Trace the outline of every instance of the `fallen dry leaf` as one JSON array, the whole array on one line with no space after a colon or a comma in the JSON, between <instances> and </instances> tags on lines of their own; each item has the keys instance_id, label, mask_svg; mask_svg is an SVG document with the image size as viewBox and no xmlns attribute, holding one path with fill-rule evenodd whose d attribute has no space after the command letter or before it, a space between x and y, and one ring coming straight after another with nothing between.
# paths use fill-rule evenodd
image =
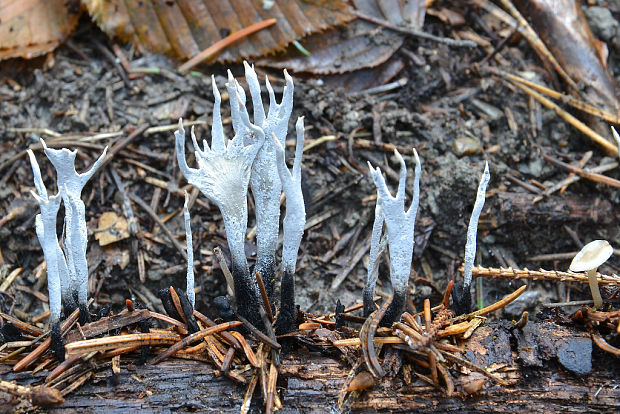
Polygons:
<instances>
[{"instance_id":1,"label":"fallen dry leaf","mask_svg":"<svg viewBox=\"0 0 620 414\"><path fill-rule=\"evenodd\" d=\"M77 24L81 13L80 0L0 0L0 60L15 57L31 58L41 55L54 49L73 31Z\"/></svg>"},{"instance_id":2,"label":"fallen dry leaf","mask_svg":"<svg viewBox=\"0 0 620 414\"><path fill-rule=\"evenodd\" d=\"M100 217L98 223L98 227L95 233L95 239L99 241L100 246L105 246L118 241L125 239L129 237L128 226L127 222L124 217L119 216L113 212L105 212Z\"/></svg>"},{"instance_id":3,"label":"fallen dry leaf","mask_svg":"<svg viewBox=\"0 0 620 414\"><path fill-rule=\"evenodd\" d=\"M261 59L258 63L262 65L280 68L287 68L294 72L309 72L315 74L340 74L366 68L375 67L387 61L400 47L404 40L404 35L363 20L358 19L348 24L345 28L336 28L309 36L302 41L304 48L311 52L309 57L290 46L285 55L272 58ZM354 0L355 12L382 20L394 25L420 29L423 25L425 13L424 1L420 0L401 1L397 0Z\"/></svg>"},{"instance_id":4,"label":"fallen dry leaf","mask_svg":"<svg viewBox=\"0 0 620 414\"><path fill-rule=\"evenodd\" d=\"M263 9L263 0L242 0L220 1L186 0L171 1L153 0L83 0L91 16L106 34L133 43L143 52L164 53L176 56L181 59L189 59L228 35L260 21L276 18L276 24L239 41L224 50L216 59L220 62L239 61L243 59L269 54L283 49L294 40L348 21L353 18L347 2L343 0L285 0L275 1L273 6L267 10Z\"/></svg>"},{"instance_id":5,"label":"fallen dry leaf","mask_svg":"<svg viewBox=\"0 0 620 414\"><path fill-rule=\"evenodd\" d=\"M105 266L110 268L116 265L118 265L122 271L129 264L130 258L130 254L128 250L122 250L116 245L112 246L107 246L104 248L105 256L105 260L104 262Z\"/></svg>"}]
</instances>

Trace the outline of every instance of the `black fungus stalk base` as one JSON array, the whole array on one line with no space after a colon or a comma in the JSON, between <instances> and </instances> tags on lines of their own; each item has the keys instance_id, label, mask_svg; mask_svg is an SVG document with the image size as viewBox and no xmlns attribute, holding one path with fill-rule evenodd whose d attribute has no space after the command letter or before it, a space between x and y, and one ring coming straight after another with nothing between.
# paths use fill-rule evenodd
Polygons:
<instances>
[{"instance_id":1,"label":"black fungus stalk base","mask_svg":"<svg viewBox=\"0 0 620 414\"><path fill-rule=\"evenodd\" d=\"M196 320L193 314L193 308L185 292L178 288L174 288L180 302L183 315L179 314L171 296L170 288L159 289L157 293L167 314L174 319L181 321L186 320L187 322L189 332L194 333L200 330Z\"/></svg>"},{"instance_id":2,"label":"black fungus stalk base","mask_svg":"<svg viewBox=\"0 0 620 414\"><path fill-rule=\"evenodd\" d=\"M91 322L91 316L88 310L88 308L87 304L83 303L82 303L78 306L80 311L79 314L79 322L82 326Z\"/></svg>"},{"instance_id":3,"label":"black fungus stalk base","mask_svg":"<svg viewBox=\"0 0 620 414\"><path fill-rule=\"evenodd\" d=\"M377 308L374 301L374 287L372 288L364 288L363 293L363 303L364 309L363 314L365 318L371 315Z\"/></svg>"},{"instance_id":4,"label":"black fungus stalk base","mask_svg":"<svg viewBox=\"0 0 620 414\"><path fill-rule=\"evenodd\" d=\"M394 322L399 321L401 316L406 310L407 302L408 291L405 290L404 292L395 292L393 297L392 302L389 306L381 322L381 326L391 326Z\"/></svg>"},{"instance_id":5,"label":"black fungus stalk base","mask_svg":"<svg viewBox=\"0 0 620 414\"><path fill-rule=\"evenodd\" d=\"M463 285L459 283L456 283L452 291L453 309L456 315L460 315L467 314L471 312L471 300L470 285Z\"/></svg>"},{"instance_id":6,"label":"black fungus stalk base","mask_svg":"<svg viewBox=\"0 0 620 414\"><path fill-rule=\"evenodd\" d=\"M254 273L259 273L263 281L267 295L273 310L275 302L275 297L274 293L275 289L275 280L276 276L275 267L275 262L272 257L269 259L264 259L258 262L257 263L254 269Z\"/></svg>"},{"instance_id":7,"label":"black fungus stalk base","mask_svg":"<svg viewBox=\"0 0 620 414\"><path fill-rule=\"evenodd\" d=\"M232 267L232 273L234 282L235 298L237 309L237 313L249 321L256 328L264 332L265 330L264 324L260 315L256 283L253 282L246 265L239 266L233 262Z\"/></svg>"},{"instance_id":8,"label":"black fungus stalk base","mask_svg":"<svg viewBox=\"0 0 620 414\"><path fill-rule=\"evenodd\" d=\"M289 333L297 328L297 310L295 304L295 297L294 274L285 271L282 276L281 285L281 299L280 312L275 325L275 329L276 335L283 335Z\"/></svg>"},{"instance_id":9,"label":"black fungus stalk base","mask_svg":"<svg viewBox=\"0 0 620 414\"><path fill-rule=\"evenodd\" d=\"M61 329L60 322L55 322L51 324L50 338L51 340L50 348L56 357L61 362L65 360L65 351L64 342L62 337L62 333Z\"/></svg>"}]
</instances>

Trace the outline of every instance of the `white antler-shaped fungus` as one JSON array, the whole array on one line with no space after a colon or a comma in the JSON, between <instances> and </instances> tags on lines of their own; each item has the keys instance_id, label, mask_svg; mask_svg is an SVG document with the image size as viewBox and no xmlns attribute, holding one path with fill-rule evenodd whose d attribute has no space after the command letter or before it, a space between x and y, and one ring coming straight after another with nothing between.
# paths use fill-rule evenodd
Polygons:
<instances>
[{"instance_id":1,"label":"white antler-shaped fungus","mask_svg":"<svg viewBox=\"0 0 620 414\"><path fill-rule=\"evenodd\" d=\"M205 196L216 204L221 211L225 226L228 242L232 257L232 266L239 313L254 323L262 326L258 312L258 299L255 278L250 274L245 253L244 245L248 214L247 207L247 192L252 166L257 153L265 141L265 135L261 128L251 124L244 102L244 98L234 86L230 98L231 110L235 135L233 139L225 141L221 117L215 115L212 128L212 143L211 148L204 141L204 149L200 149L192 128L192 138L199 169L189 168L185 156L185 133L181 120L179 120L179 129L175 132L177 157L180 169L190 184L196 186ZM219 92L213 80L213 87L215 98L215 112L219 111ZM244 142L252 142L248 146Z\"/></svg>"},{"instance_id":2,"label":"white antler-shaped fungus","mask_svg":"<svg viewBox=\"0 0 620 414\"><path fill-rule=\"evenodd\" d=\"M272 135L275 147L277 160L277 168L286 198L286 213L283 224L284 229L282 259L281 303L280 314L276 328L276 332L279 336L295 329L296 315L294 292L294 276L298 251L303 236L306 219L304 202L301 184L301 164L304 142L304 126L303 117L299 117L296 123L297 140L292 173L286 167L284 149L274 133Z\"/></svg>"},{"instance_id":3,"label":"white antler-shaped fungus","mask_svg":"<svg viewBox=\"0 0 620 414\"><path fill-rule=\"evenodd\" d=\"M384 219L382 209L381 195L377 194L375 213L371 238L371 243L368 268L367 283L363 292L364 314L365 316L369 316L376 308L374 304L374 293L376 284L378 277L378 261L381 250L381 237L383 230Z\"/></svg>"},{"instance_id":4,"label":"white antler-shaped fungus","mask_svg":"<svg viewBox=\"0 0 620 414\"><path fill-rule=\"evenodd\" d=\"M60 193L54 196L48 197L47 191L42 180L39 166L34 155L31 150L27 150L34 175L34 183L37 190L38 194L33 191L31 193L38 203L40 207L41 213L36 215L35 224L36 233L42 247L46 263L47 271L48 293L50 309L50 321L52 324L56 323L60 320L62 300L62 294L69 291L66 279L63 287L62 279L67 277L67 268L64 256L60 248L56 232L57 215L61 201L61 197ZM62 275L63 269L65 273Z\"/></svg>"},{"instance_id":5,"label":"white antler-shaped fungus","mask_svg":"<svg viewBox=\"0 0 620 414\"><path fill-rule=\"evenodd\" d=\"M187 296L193 308L195 306L194 276L193 251L193 247L190 216L188 207L189 201L189 196L187 192L184 192L185 198L183 210L185 229L186 234L187 264L186 291Z\"/></svg>"},{"instance_id":6,"label":"white antler-shaped fungus","mask_svg":"<svg viewBox=\"0 0 620 414\"><path fill-rule=\"evenodd\" d=\"M65 205L65 253L67 257L69 275L72 285L73 296L77 296L78 304L80 308L80 321L84 322L89 320L89 315L87 309L88 283L88 267L86 259L87 239L87 232L85 214L85 206L81 198L81 193L84 186L104 162L107 151L107 147L89 170L81 174L77 173L75 166L76 150L71 151L65 148L58 150L49 148L41 138L41 143L48 158L55 167L57 174L57 184Z\"/></svg>"},{"instance_id":7,"label":"white antler-shaped fungus","mask_svg":"<svg viewBox=\"0 0 620 414\"><path fill-rule=\"evenodd\" d=\"M485 162L485 168L478 187L476 198L468 227L464 263L464 278L462 291L459 287L454 289L453 299L455 310L457 314L469 313L471 306L471 297L470 290L472 278L473 265L476 253L477 235L478 224L480 215L485 202L486 193L486 189L490 179L490 174L488 166L488 162Z\"/></svg>"},{"instance_id":8,"label":"white antler-shaped fungus","mask_svg":"<svg viewBox=\"0 0 620 414\"><path fill-rule=\"evenodd\" d=\"M274 92L267 77L265 81L270 101L268 114L266 116L262 100L259 80L253 68L248 63L244 62L245 76L248 83L254 111L254 124L262 128L266 137L265 142L258 153L254 162L250 182L256 209L256 220L257 262L255 271L260 273L263 278L268 295L272 297L274 288L275 266L275 255L278 242L280 211L280 195L282 191L282 186L276 160L276 149L275 142L270 138L274 135L280 145L284 146L287 133L289 119L292 112L294 87L292 79L285 70L284 75L286 82L281 103L277 105ZM229 70L229 81L227 85L229 94L239 91L244 104L245 98L243 90L233 78ZM233 107L233 125L240 123L236 119Z\"/></svg>"},{"instance_id":9,"label":"white antler-shaped fungus","mask_svg":"<svg viewBox=\"0 0 620 414\"><path fill-rule=\"evenodd\" d=\"M421 173L421 164L417 153L414 148L413 152L416 164L414 182L413 199L409 209L405 212L404 205L406 177L407 172L405 162L399 152L395 150L395 155L401 166L399 183L396 196L392 196L387 188L384 178L379 168L374 169L369 162L369 170L377 189L377 201L380 205L379 212L383 217L387 230L390 260L391 264L390 275L394 293L394 298L383 319L384 323L390 323L399 319L406 307L408 291L408 283L413 253L415 221L419 202L419 181ZM373 226L373 242L378 245L381 226L375 222ZM369 272L369 284L374 292L375 277L374 283ZM379 246L375 246L374 251L376 252ZM376 266L376 257L373 265Z\"/></svg>"}]
</instances>

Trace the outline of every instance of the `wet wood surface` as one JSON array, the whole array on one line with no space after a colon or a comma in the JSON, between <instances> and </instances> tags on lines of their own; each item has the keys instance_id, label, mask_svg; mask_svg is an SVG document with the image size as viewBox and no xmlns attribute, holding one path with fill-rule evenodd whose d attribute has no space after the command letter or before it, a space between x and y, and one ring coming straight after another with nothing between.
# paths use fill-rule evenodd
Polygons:
<instances>
[{"instance_id":1,"label":"wet wood surface","mask_svg":"<svg viewBox=\"0 0 620 414\"><path fill-rule=\"evenodd\" d=\"M578 412L597 410L604 412L620 412L620 388L613 389L618 371L602 369L586 378L577 377L553 366L544 368L510 373L511 385L506 387L488 383L477 396L447 398L439 391L419 380L407 385L400 380L385 380L363 395L352 407L356 412L379 411L387 412L402 411L446 412L451 410L485 412L505 411L510 412ZM212 368L202 363L171 359L156 366L148 365L140 366L133 372L123 369L116 384L111 380L111 374L102 373L91 383L71 394L62 406L49 412L93 412L124 413L140 410L156 411L191 411L238 412L245 392L244 386L235 384L227 378L215 377ZM337 360L309 354L284 359L282 366L284 413L329 412L336 407L339 392L346 380L348 368ZM260 408L256 402L252 405L256 411ZM456 381L457 388L463 385Z\"/></svg>"},{"instance_id":2,"label":"wet wood surface","mask_svg":"<svg viewBox=\"0 0 620 414\"><path fill-rule=\"evenodd\" d=\"M402 369L396 378L385 378L363 393L350 407L353 412L498 412L620 412L620 387L616 386L620 369L620 360L599 350L586 332L557 325L550 322L528 323L524 329L515 329L509 321L480 326L469 339L461 343L463 358L487 368L508 384L503 386L474 371L453 366L449 370L455 386L455 396L447 397L444 389L437 389L410 373L406 383ZM157 365L134 365L135 358L122 359L120 375L112 376L111 364L105 362L85 385L66 396L65 403L49 412L60 413L104 412L108 413L192 411L239 412L246 386L234 383L230 379L217 376L211 365L201 362L177 359L166 360ZM337 412L339 393L346 385L350 366L340 358L323 355L301 348L282 360L278 386L283 404L283 413L310 413ZM44 371L33 375L27 372L14 374L6 364L0 368L2 379L23 384L38 383L48 374ZM251 412L264 411L258 385ZM583 375L575 374L581 370Z\"/></svg>"}]
</instances>

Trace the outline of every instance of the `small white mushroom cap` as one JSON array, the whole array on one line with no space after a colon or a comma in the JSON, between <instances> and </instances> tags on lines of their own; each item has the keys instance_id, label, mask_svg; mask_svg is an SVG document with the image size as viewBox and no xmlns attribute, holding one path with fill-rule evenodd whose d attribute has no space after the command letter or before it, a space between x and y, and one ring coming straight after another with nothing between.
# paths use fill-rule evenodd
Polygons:
<instances>
[{"instance_id":1,"label":"small white mushroom cap","mask_svg":"<svg viewBox=\"0 0 620 414\"><path fill-rule=\"evenodd\" d=\"M609 257L613 254L613 247L605 240L594 240L584 246L578 254L573 259L569 268L572 272L580 272L592 270L597 268L601 265L606 262Z\"/></svg>"}]
</instances>

